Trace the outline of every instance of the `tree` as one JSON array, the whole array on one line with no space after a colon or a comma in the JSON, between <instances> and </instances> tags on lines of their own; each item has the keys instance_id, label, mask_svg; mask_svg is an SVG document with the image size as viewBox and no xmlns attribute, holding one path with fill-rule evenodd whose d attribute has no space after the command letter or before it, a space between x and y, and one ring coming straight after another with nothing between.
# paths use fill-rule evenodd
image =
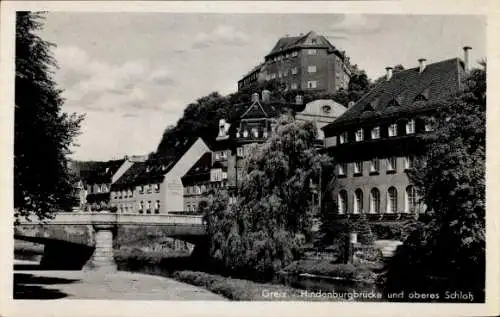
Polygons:
<instances>
[{"instance_id":1,"label":"tree","mask_svg":"<svg viewBox=\"0 0 500 317\"><path fill-rule=\"evenodd\" d=\"M262 277L270 276L296 258L305 239L310 236L313 218L319 216L311 205L312 195L310 182L317 182L321 170L331 170L331 159L326 155L320 154L315 146L316 130L313 123L296 122L287 117L280 119L276 133L265 143L256 147L244 161L244 176L240 187L238 199L232 204L228 204L230 198L224 193L217 194L211 201L206 217L212 257L224 264L226 268ZM327 180L329 175L323 175Z\"/></svg>"},{"instance_id":2,"label":"tree","mask_svg":"<svg viewBox=\"0 0 500 317\"><path fill-rule=\"evenodd\" d=\"M15 99L15 109L14 176L14 203L16 210L15 214L16 218L35 214L41 218L47 217L56 209L68 210L73 204L73 181L68 168L68 161L67 156L74 138L78 133L83 116L79 116L62 112L62 106L64 101L61 97L61 93L53 79L53 70L57 65L50 50L53 44L45 41L35 33L43 27L43 17L41 13L23 12L18 12L16 18Z\"/></svg>"},{"instance_id":3,"label":"tree","mask_svg":"<svg viewBox=\"0 0 500 317\"><path fill-rule=\"evenodd\" d=\"M474 69L466 81L465 91L440 108L435 119L436 132L421 139L426 144L426 155L417 161L416 168L410 176L427 208L421 227L410 235L392 262L387 275L387 287L390 291L405 290L433 291L458 290L473 292L476 301L484 300L485 266L485 165L486 109L486 63L483 69Z\"/></svg>"},{"instance_id":4,"label":"tree","mask_svg":"<svg viewBox=\"0 0 500 317\"><path fill-rule=\"evenodd\" d=\"M350 79L348 86L348 95L349 101L357 102L370 88L370 83L368 77L364 71L360 71L353 74Z\"/></svg>"}]
</instances>

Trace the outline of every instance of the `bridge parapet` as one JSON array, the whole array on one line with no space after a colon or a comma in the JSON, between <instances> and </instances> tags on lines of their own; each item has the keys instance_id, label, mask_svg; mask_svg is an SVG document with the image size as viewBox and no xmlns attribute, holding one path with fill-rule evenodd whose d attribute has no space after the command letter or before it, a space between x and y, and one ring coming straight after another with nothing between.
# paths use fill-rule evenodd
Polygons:
<instances>
[{"instance_id":1,"label":"bridge parapet","mask_svg":"<svg viewBox=\"0 0 500 317\"><path fill-rule=\"evenodd\" d=\"M62 212L54 214L54 219L39 220L39 219L35 217L20 220L20 224L24 225L29 224L33 225L37 224L42 225L90 225L103 224L130 225L187 225L202 226L203 224L202 216L196 215L161 214L150 214L146 215L142 214L126 214L103 212Z\"/></svg>"}]
</instances>

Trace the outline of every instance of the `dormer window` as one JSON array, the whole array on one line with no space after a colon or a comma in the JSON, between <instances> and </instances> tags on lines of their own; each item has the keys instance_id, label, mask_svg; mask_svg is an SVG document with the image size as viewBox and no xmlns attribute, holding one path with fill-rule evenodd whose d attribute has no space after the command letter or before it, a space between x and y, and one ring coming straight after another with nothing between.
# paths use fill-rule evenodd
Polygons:
<instances>
[{"instance_id":1,"label":"dormer window","mask_svg":"<svg viewBox=\"0 0 500 317\"><path fill-rule=\"evenodd\" d=\"M323 112L328 114L329 113L331 112L331 106L329 105L324 105L322 108Z\"/></svg>"},{"instance_id":2,"label":"dormer window","mask_svg":"<svg viewBox=\"0 0 500 317\"><path fill-rule=\"evenodd\" d=\"M394 124L389 125L388 130L388 136L391 137L397 136L397 124L394 123Z\"/></svg>"},{"instance_id":3,"label":"dormer window","mask_svg":"<svg viewBox=\"0 0 500 317\"><path fill-rule=\"evenodd\" d=\"M248 130L245 129L243 132L243 137L246 138L248 137Z\"/></svg>"},{"instance_id":4,"label":"dormer window","mask_svg":"<svg viewBox=\"0 0 500 317\"><path fill-rule=\"evenodd\" d=\"M396 107L400 106L400 104L396 98L395 98L391 100L388 105L390 107Z\"/></svg>"},{"instance_id":5,"label":"dormer window","mask_svg":"<svg viewBox=\"0 0 500 317\"><path fill-rule=\"evenodd\" d=\"M239 157L243 157L243 149L242 147L238 147L237 150L237 156Z\"/></svg>"},{"instance_id":6,"label":"dormer window","mask_svg":"<svg viewBox=\"0 0 500 317\"><path fill-rule=\"evenodd\" d=\"M409 120L406 124L406 134L414 134L415 132L415 121L416 120L413 119Z\"/></svg>"},{"instance_id":7,"label":"dormer window","mask_svg":"<svg viewBox=\"0 0 500 317\"><path fill-rule=\"evenodd\" d=\"M371 139L379 139L380 137L380 127L376 126L378 127L373 127L371 131Z\"/></svg>"},{"instance_id":8,"label":"dormer window","mask_svg":"<svg viewBox=\"0 0 500 317\"><path fill-rule=\"evenodd\" d=\"M363 140L364 136L363 133L363 129L361 128L357 130L355 134L355 138L356 142L364 141Z\"/></svg>"}]
</instances>

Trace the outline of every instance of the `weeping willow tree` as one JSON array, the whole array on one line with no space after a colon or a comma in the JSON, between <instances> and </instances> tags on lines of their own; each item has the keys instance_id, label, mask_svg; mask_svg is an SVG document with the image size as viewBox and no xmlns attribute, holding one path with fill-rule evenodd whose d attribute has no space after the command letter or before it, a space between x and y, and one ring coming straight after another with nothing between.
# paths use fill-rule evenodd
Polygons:
<instances>
[{"instance_id":1,"label":"weeping willow tree","mask_svg":"<svg viewBox=\"0 0 500 317\"><path fill-rule=\"evenodd\" d=\"M256 146L245 159L244 168L244 176L241 184L238 198L230 204L227 193L221 192L212 197L206 213L211 256L230 270L255 274L260 277L268 277L294 260L300 253L300 248L311 233L313 219L318 216L318 211L312 207L312 198L311 183L315 183L319 178L319 173L323 172L323 178L328 179L328 171L332 170L332 162L328 156L320 153L313 143L316 139L316 128L313 123L293 121L290 117L286 116L279 120L277 131L266 143Z\"/></svg>"}]
</instances>

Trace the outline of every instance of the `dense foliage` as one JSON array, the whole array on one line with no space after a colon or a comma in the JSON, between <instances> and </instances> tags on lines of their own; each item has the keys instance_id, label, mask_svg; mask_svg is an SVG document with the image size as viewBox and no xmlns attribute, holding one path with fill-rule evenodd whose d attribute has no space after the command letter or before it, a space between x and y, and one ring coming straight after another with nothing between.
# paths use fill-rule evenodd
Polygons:
<instances>
[{"instance_id":1,"label":"dense foliage","mask_svg":"<svg viewBox=\"0 0 500 317\"><path fill-rule=\"evenodd\" d=\"M435 132L424 139L427 145L427 155L417 162L415 172L410 175L427 207L423 227L413 232L394 258L387 276L387 287L389 291L410 290L433 292L455 291L474 292L476 301L484 300L485 266L485 154L486 120L486 64L483 69L474 69L466 81L466 89L458 96L442 107L437 115Z\"/></svg>"},{"instance_id":2,"label":"dense foliage","mask_svg":"<svg viewBox=\"0 0 500 317\"><path fill-rule=\"evenodd\" d=\"M67 159L73 139L78 133L80 124L84 117L62 113L63 98L53 79L53 69L57 66L50 50L52 45L39 37L36 32L43 27L43 17L40 13L24 12L18 12L16 17L15 68L15 117L14 128L15 132L14 153L14 202L16 210L16 218L31 214L35 214L42 218L49 216L52 211L59 209L68 210L73 204L72 182L67 165Z\"/></svg>"},{"instance_id":3,"label":"dense foliage","mask_svg":"<svg viewBox=\"0 0 500 317\"><path fill-rule=\"evenodd\" d=\"M320 171L325 175L331 171L331 159L327 156L319 153L314 144L316 137L315 124L293 121L289 118L281 118L276 133L265 143L256 147L245 160L243 181L240 186L239 197L234 203L228 205L229 197L224 193L218 193L211 200L206 213L208 235L210 242L211 256L229 269L242 272L255 273L260 277L269 276L282 268L298 256L299 249L311 232L313 218L317 216L317 210L312 207L311 183L317 182ZM331 175L323 177L331 180Z\"/></svg>"}]
</instances>

